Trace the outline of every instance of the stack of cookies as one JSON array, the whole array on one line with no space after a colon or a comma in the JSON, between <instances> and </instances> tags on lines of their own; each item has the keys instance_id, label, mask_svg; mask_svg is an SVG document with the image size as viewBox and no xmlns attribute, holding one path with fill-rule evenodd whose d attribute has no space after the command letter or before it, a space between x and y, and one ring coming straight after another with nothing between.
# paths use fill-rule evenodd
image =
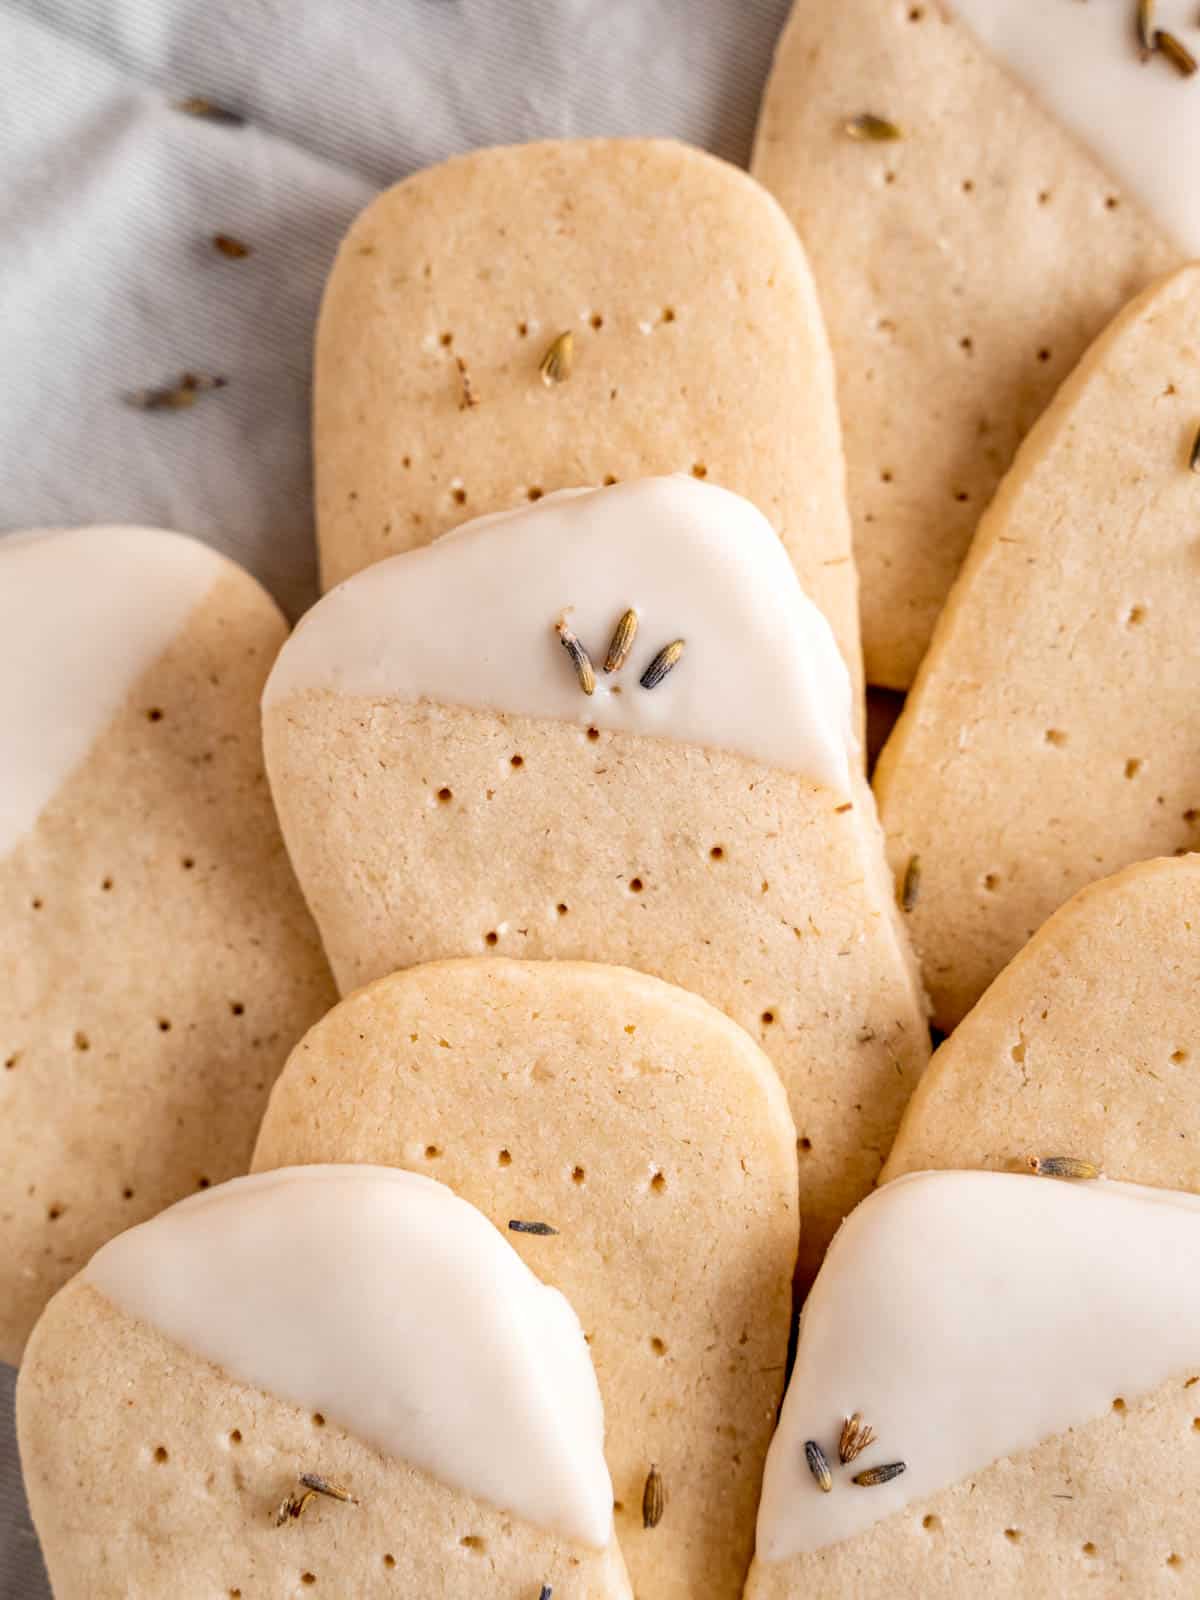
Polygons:
<instances>
[{"instance_id":1,"label":"stack of cookies","mask_svg":"<svg viewBox=\"0 0 1200 1600\"><path fill-rule=\"evenodd\" d=\"M20 1365L17 1423L30 1502L58 1600L336 1596L626 1600L1189 1592L1200 1383L1200 856L1200 266L1200 188L1187 158L1200 136L1200 21L1157 18L1149 5L803 3L783 35L749 175L663 140L566 141L467 154L388 190L354 223L333 267L316 335L315 462L323 597L292 633L248 574L181 534L127 527L26 533L0 543L0 897L3 919L0 1355ZM868 786L864 683L909 694Z\"/></svg>"}]
</instances>

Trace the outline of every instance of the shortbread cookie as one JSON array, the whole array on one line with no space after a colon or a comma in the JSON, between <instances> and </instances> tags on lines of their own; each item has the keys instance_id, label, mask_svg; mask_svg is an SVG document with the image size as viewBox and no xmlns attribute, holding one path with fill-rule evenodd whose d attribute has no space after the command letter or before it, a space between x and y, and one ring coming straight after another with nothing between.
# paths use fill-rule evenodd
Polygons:
<instances>
[{"instance_id":1,"label":"shortbread cookie","mask_svg":"<svg viewBox=\"0 0 1200 1600\"><path fill-rule=\"evenodd\" d=\"M1141 863L1080 892L1050 919L998 978L931 1062L910 1105L883 1174L884 1181L907 1172L956 1167L1015 1169L1033 1157L1065 1154L1088 1162L1110 1177L1200 1192L1197 1065L1200 1060L1200 855Z\"/></svg>"},{"instance_id":2,"label":"shortbread cookie","mask_svg":"<svg viewBox=\"0 0 1200 1600\"><path fill-rule=\"evenodd\" d=\"M889 1593L941 1600L962 1596L1152 1595L1187 1592L1200 1559L1194 1504L1200 1489L1200 1453L1194 1445L1200 1365L1200 1197L1122 1184L1071 1184L1028 1175L948 1171L907 1177L868 1198L840 1231L804 1309L794 1370L768 1462L747 1600L786 1600Z\"/></svg>"},{"instance_id":3,"label":"shortbread cookie","mask_svg":"<svg viewBox=\"0 0 1200 1600\"><path fill-rule=\"evenodd\" d=\"M337 1006L299 1044L273 1093L254 1158L256 1170L321 1161L376 1161L435 1175L492 1219L536 1272L564 1293L582 1320L604 1400L618 1535L637 1593L663 1600L738 1600L751 1556L762 1465L782 1398L797 1242L795 1132L782 1087L767 1058L745 1033L703 1000L639 973L597 965L476 959L427 965L381 980ZM661 1484L665 1510L647 1519L643 1505L652 1471ZM514 1222L554 1229L553 1233L513 1230Z\"/></svg>"},{"instance_id":4,"label":"shortbread cookie","mask_svg":"<svg viewBox=\"0 0 1200 1600\"><path fill-rule=\"evenodd\" d=\"M725 490L679 476L551 497L365 570L319 602L281 655L264 697L267 764L288 847L343 992L416 962L479 954L603 961L633 966L692 990L717 1005L762 1043L786 1084L799 1136L803 1269L810 1273L835 1225L872 1184L927 1054L929 1037L850 723L851 685L825 620L801 591L777 538L752 506ZM604 661L628 650L624 666L608 673Z\"/></svg>"},{"instance_id":5,"label":"shortbread cookie","mask_svg":"<svg viewBox=\"0 0 1200 1600\"><path fill-rule=\"evenodd\" d=\"M1137 300L1093 348L1025 443L984 521L906 708L877 765L876 790L897 881L908 882L908 919L940 1027L952 1027L1051 912L1080 887L1133 861L1200 845L1200 661L1195 648L1200 590L1200 477L1188 467L1200 424L1200 267L1189 267Z\"/></svg>"},{"instance_id":6,"label":"shortbread cookie","mask_svg":"<svg viewBox=\"0 0 1200 1600\"><path fill-rule=\"evenodd\" d=\"M832 364L810 273L795 234L775 202L744 173L695 149L661 140L571 140L473 152L412 177L379 197L357 220L339 251L322 306L316 348L314 444L318 527L324 580L329 586L372 562L425 543L468 518L525 504L552 490L681 471L725 485L752 500L779 532L806 590L828 616L854 674L860 671L856 590Z\"/></svg>"},{"instance_id":7,"label":"shortbread cookie","mask_svg":"<svg viewBox=\"0 0 1200 1600\"><path fill-rule=\"evenodd\" d=\"M869 682L899 688L909 686L977 522L1024 435L1087 346L1128 298L1200 247L1200 194L1192 162L1200 136L1200 97L1163 57L1139 59L1133 2L1084 5L1065 0L798 0L782 39L764 103L751 170L782 201L810 255L837 365ZM1158 0L1157 19L1200 55L1200 24L1191 0Z\"/></svg>"},{"instance_id":8,"label":"shortbread cookie","mask_svg":"<svg viewBox=\"0 0 1200 1600\"><path fill-rule=\"evenodd\" d=\"M57 1600L156 1600L168 1596L397 1595L473 1600L481 1594L631 1600L615 1538L599 1391L578 1320L564 1296L541 1283L480 1213L430 1178L364 1166L326 1166L240 1179L185 1201L110 1242L52 1302L34 1334L18 1384L18 1431L30 1502Z\"/></svg>"},{"instance_id":9,"label":"shortbread cookie","mask_svg":"<svg viewBox=\"0 0 1200 1600\"><path fill-rule=\"evenodd\" d=\"M107 1238L191 1191L245 1170L269 1086L299 1034L333 1001L332 985L317 938L291 874L262 771L256 699L287 629L275 605L246 573L208 547L179 535L136 528L93 528L0 540L0 1057L0 1358L14 1362L45 1301Z\"/></svg>"}]
</instances>

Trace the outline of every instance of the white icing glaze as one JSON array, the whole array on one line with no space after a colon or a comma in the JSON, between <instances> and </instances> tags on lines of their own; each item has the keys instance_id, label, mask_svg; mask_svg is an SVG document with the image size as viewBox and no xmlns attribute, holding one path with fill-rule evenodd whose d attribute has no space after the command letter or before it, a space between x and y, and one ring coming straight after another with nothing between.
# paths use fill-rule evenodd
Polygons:
<instances>
[{"instance_id":1,"label":"white icing glaze","mask_svg":"<svg viewBox=\"0 0 1200 1600\"><path fill-rule=\"evenodd\" d=\"M801 589L783 546L764 517L745 499L689 476L650 478L599 490L561 491L529 507L477 519L428 546L369 567L330 592L303 620L280 656L265 690L265 709L308 687L522 714L730 749L847 793L852 749L850 680L829 626ZM619 674L607 677L600 669L615 623L628 606L639 613L639 628L629 661ZM596 662L596 692L586 696L553 629L563 615ZM687 641L683 659L655 689L640 688L639 677L660 648L679 637Z\"/></svg>"},{"instance_id":2,"label":"white icing glaze","mask_svg":"<svg viewBox=\"0 0 1200 1600\"><path fill-rule=\"evenodd\" d=\"M912 1174L887 1185L854 1210L836 1237L804 1308L796 1361L765 1471L757 1534L758 1559L773 1562L849 1538L898 1510L1040 1441L1108 1412L1115 1397L1135 1398L1177 1375L1200 1372L1200 1196L1101 1181L1076 1183L990 1171ZM876 1431L876 1441L848 1468L836 1464L841 1419L857 1410ZM834 1470L834 1490L823 1494L807 1469L804 1446L812 1438L822 1445ZM850 1482L854 1472L901 1459L906 1473L885 1484L862 1488Z\"/></svg>"},{"instance_id":3,"label":"white icing glaze","mask_svg":"<svg viewBox=\"0 0 1200 1600\"><path fill-rule=\"evenodd\" d=\"M190 1198L102 1246L83 1274L115 1304L242 1381L327 1417L372 1445L450 1485L591 1547L604 1548L612 1536L612 1487L603 1456L603 1409L590 1358L575 1312L559 1292L544 1285L482 1214L438 1182L395 1169L348 1165L290 1168L235 1180Z\"/></svg>"},{"instance_id":4,"label":"white icing glaze","mask_svg":"<svg viewBox=\"0 0 1200 1600\"><path fill-rule=\"evenodd\" d=\"M1 858L31 829L57 789L117 713L138 678L164 650L228 563L212 548L179 534L136 527L92 527L0 536L0 844Z\"/></svg>"},{"instance_id":5,"label":"white icing glaze","mask_svg":"<svg viewBox=\"0 0 1200 1600\"><path fill-rule=\"evenodd\" d=\"M1132 0L952 0L953 10L977 37L1053 115L1087 145L1116 181L1136 197L1185 253L1200 257L1200 184L1196 176L1196 153L1200 146L1200 78L1184 79L1160 56L1143 62L1136 35ZM1193 0L1157 0L1154 24L1173 33L1200 59L1200 22Z\"/></svg>"}]
</instances>

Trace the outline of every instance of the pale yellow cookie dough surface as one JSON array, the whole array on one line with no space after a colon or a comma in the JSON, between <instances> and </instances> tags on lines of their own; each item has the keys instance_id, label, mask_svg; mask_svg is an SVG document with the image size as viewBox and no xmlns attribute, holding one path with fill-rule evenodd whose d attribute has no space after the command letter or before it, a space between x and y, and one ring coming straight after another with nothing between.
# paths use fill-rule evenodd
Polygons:
<instances>
[{"instance_id":1,"label":"pale yellow cookie dough surface","mask_svg":"<svg viewBox=\"0 0 1200 1600\"><path fill-rule=\"evenodd\" d=\"M1110 1178L1200 1193L1200 1009L1200 856L1144 862L1083 890L1053 916L1001 974L952 1036L938 1049L903 1119L883 1180L913 1171L962 1167L1013 1169L1035 1156L1067 1155L1088 1160Z\"/></svg>"},{"instance_id":2,"label":"pale yellow cookie dough surface","mask_svg":"<svg viewBox=\"0 0 1200 1600\"><path fill-rule=\"evenodd\" d=\"M955 1600L970 1596L1063 1600L1079 1596L1178 1596L1191 1593L1200 1564L1200 1543L1194 1510L1200 1477L1200 1337L1196 1367L1140 1398L1113 1397L1113 1409L1106 1415L1003 1460L881 1522L856 1538L774 1564L754 1563L745 1600L803 1600L883 1595ZM840 1478L832 1493L871 1493Z\"/></svg>"},{"instance_id":3,"label":"pale yellow cookie dough surface","mask_svg":"<svg viewBox=\"0 0 1200 1600\"><path fill-rule=\"evenodd\" d=\"M693 148L663 140L565 140L478 151L420 173L383 194L359 217L342 245L326 291L317 334L314 441L319 542L326 586L385 556L412 548L479 514L518 506L548 491L673 472L693 472L754 501L779 532L807 592L827 614L856 679L860 674L856 588L832 363L808 265L792 229L774 201L744 173ZM538 368L552 341L569 330L575 357L567 380L547 387Z\"/></svg>"},{"instance_id":4,"label":"pale yellow cookie dough surface","mask_svg":"<svg viewBox=\"0 0 1200 1600\"><path fill-rule=\"evenodd\" d=\"M784 204L810 257L837 365L868 681L898 689L910 684L978 520L1025 434L1089 343L1129 297L1179 261L1178 253L1082 147L954 20L944 0L798 0L780 44L763 106L751 170ZM855 142L844 123L866 111L892 121L905 136L893 142ZM1164 70L1162 93L1191 92ZM1135 49L1131 6L1128 47Z\"/></svg>"},{"instance_id":5,"label":"pale yellow cookie dough surface","mask_svg":"<svg viewBox=\"0 0 1200 1600\"><path fill-rule=\"evenodd\" d=\"M115 1307L91 1285L78 1279L56 1296L34 1334L17 1385L18 1434L30 1505L57 1600L297 1600L301 1596L477 1600L482 1594L538 1600L544 1584L569 1600L631 1600L617 1545L599 1553L542 1531L371 1448L330 1421L241 1383ZM357 1497L358 1505L318 1497L298 1519L276 1527L276 1511L304 1473L316 1473Z\"/></svg>"},{"instance_id":6,"label":"pale yellow cookie dough surface","mask_svg":"<svg viewBox=\"0 0 1200 1600\"><path fill-rule=\"evenodd\" d=\"M940 1027L953 1027L1046 918L1078 889L1138 859L1187 851L1200 844L1200 659L1196 647L1200 594L1200 478L1188 466L1200 419L1200 267L1187 267L1140 297L1094 345L1023 446L986 516L902 716L876 768L876 792L898 883L919 858L919 884L908 920Z\"/></svg>"},{"instance_id":7,"label":"pale yellow cookie dough surface","mask_svg":"<svg viewBox=\"0 0 1200 1600\"><path fill-rule=\"evenodd\" d=\"M798 1137L802 1275L810 1278L834 1228L874 1182L930 1048L919 989L896 911L869 792L860 779L853 800L731 754L550 721L314 691L296 693L268 709L264 727L268 766L286 840L343 993L397 969L452 956L487 955L601 961L632 966L700 994L746 1028L771 1057L788 1093Z\"/></svg>"},{"instance_id":8,"label":"pale yellow cookie dough surface","mask_svg":"<svg viewBox=\"0 0 1200 1600\"><path fill-rule=\"evenodd\" d=\"M280 614L258 585L232 567L216 583L21 841L0 866L0 1240L0 1358L14 1362L46 1300L110 1237L196 1189L245 1171L269 1088L295 1040L334 1000L331 978L283 849L262 768L257 701L267 672L287 630Z\"/></svg>"},{"instance_id":9,"label":"pale yellow cookie dough surface","mask_svg":"<svg viewBox=\"0 0 1200 1600\"><path fill-rule=\"evenodd\" d=\"M762 1466L783 1392L797 1236L795 1134L782 1087L766 1056L741 1029L696 996L625 969L584 964L479 959L427 965L380 980L343 1002L306 1034L276 1086L255 1153L254 1170L321 1162L359 1162L400 1167L437 1178L489 1216L534 1272L564 1293L581 1319L605 1403L606 1456L614 1485L617 1533L638 1595L647 1600L719 1600L740 1595L751 1553ZM652 1464L661 1473L667 1506L657 1527L643 1527L643 1493ZM507 1229L511 1219L548 1223L558 1234L538 1237Z\"/></svg>"}]
</instances>

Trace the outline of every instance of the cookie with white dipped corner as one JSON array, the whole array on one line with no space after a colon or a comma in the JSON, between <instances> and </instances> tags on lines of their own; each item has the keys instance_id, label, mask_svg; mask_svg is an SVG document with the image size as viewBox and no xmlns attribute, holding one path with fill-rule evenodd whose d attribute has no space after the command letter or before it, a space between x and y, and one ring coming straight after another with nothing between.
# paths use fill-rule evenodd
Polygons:
<instances>
[{"instance_id":1,"label":"cookie with white dipped corner","mask_svg":"<svg viewBox=\"0 0 1200 1600\"><path fill-rule=\"evenodd\" d=\"M247 573L206 545L174 533L134 527L97 527L6 536L0 543L0 1038L0 1358L14 1362L46 1300L107 1238L200 1187L244 1171L271 1082L297 1036L332 1000L332 982L287 860L263 775L256 702L287 627L274 603Z\"/></svg>"},{"instance_id":2,"label":"cookie with white dipped corner","mask_svg":"<svg viewBox=\"0 0 1200 1600\"><path fill-rule=\"evenodd\" d=\"M117 1600L128 1595L280 1594L304 1588L365 1597L424 1593L465 1600L491 1588L512 1596L579 1595L588 1600L630 1600L631 1592L613 1532L612 1487L603 1457L603 1409L582 1331L569 1302L539 1281L485 1218L439 1183L404 1172L351 1165L311 1167L239 1179L189 1199L110 1242L51 1303L34 1333L17 1387L18 1434L31 1509L58 1600Z\"/></svg>"},{"instance_id":3,"label":"cookie with white dipped corner","mask_svg":"<svg viewBox=\"0 0 1200 1600\"><path fill-rule=\"evenodd\" d=\"M920 999L852 729L852 685L827 622L803 592L774 530L746 499L684 475L558 495L480 522L358 573L315 606L280 656L263 697L267 767L287 844L342 992L416 962L475 955L598 961L633 966L698 993L748 1029L770 1056L789 1095L800 1149L801 1267L809 1276L836 1223L873 1182L929 1048Z\"/></svg>"},{"instance_id":4,"label":"cookie with white dipped corner","mask_svg":"<svg viewBox=\"0 0 1200 1600\"><path fill-rule=\"evenodd\" d=\"M636 1590L666 1600L727 1600L740 1594L749 1563L762 1466L783 1391L797 1236L795 1131L782 1087L768 1059L742 1029L692 994L627 969L572 962L475 959L422 965L380 980L347 998L307 1033L276 1085L256 1148L255 1171L321 1161L369 1161L436 1176L489 1217L533 1270L564 1293L582 1320L606 1408L606 1458L613 1478L617 1532Z\"/></svg>"},{"instance_id":5,"label":"cookie with white dipped corner","mask_svg":"<svg viewBox=\"0 0 1200 1600\"><path fill-rule=\"evenodd\" d=\"M1193 850L1200 842L1200 671L1193 645L1200 580L1195 539L1200 502L1200 265L1185 267L1136 299L1094 344L1023 445L984 519L905 708L877 764L875 788L897 882L919 871L906 915L939 1026L953 1028L1041 924L1077 890L1136 861Z\"/></svg>"},{"instance_id":6,"label":"cookie with white dipped corner","mask_svg":"<svg viewBox=\"0 0 1200 1600\"><path fill-rule=\"evenodd\" d=\"M555 490L682 471L727 486L750 499L776 528L806 589L828 617L857 682L861 667L854 572L833 367L805 253L776 202L743 172L688 145L657 139L575 139L475 151L416 174L383 193L359 216L341 245L325 293L317 331L314 380L315 495L322 573L327 587L385 556L417 547L472 517L521 506Z\"/></svg>"},{"instance_id":7,"label":"cookie with white dipped corner","mask_svg":"<svg viewBox=\"0 0 1200 1600\"><path fill-rule=\"evenodd\" d=\"M781 39L761 112L751 169L791 216L811 260L837 365L868 681L899 689L910 686L980 517L1022 439L1089 344L1126 302L1159 275L1200 254L1200 201L1186 166L1200 136L1200 99L1163 50L1145 51L1138 39L1137 6L981 0L798 0ZM1159 0L1144 20L1152 45L1161 28L1200 56L1200 20L1189 0Z\"/></svg>"},{"instance_id":8,"label":"cookie with white dipped corner","mask_svg":"<svg viewBox=\"0 0 1200 1600\"><path fill-rule=\"evenodd\" d=\"M1200 1364L1200 1197L1166 1189L992 1172L949 1171L908 1175L878 1190L847 1219L805 1304L794 1369L767 1465L747 1600L787 1600L889 1589L941 1599L956 1595L1060 1597L1099 1592L1159 1593L1184 1582L1200 1555L1192 1509L1200 1481L1200 1459L1192 1445Z\"/></svg>"}]
</instances>

